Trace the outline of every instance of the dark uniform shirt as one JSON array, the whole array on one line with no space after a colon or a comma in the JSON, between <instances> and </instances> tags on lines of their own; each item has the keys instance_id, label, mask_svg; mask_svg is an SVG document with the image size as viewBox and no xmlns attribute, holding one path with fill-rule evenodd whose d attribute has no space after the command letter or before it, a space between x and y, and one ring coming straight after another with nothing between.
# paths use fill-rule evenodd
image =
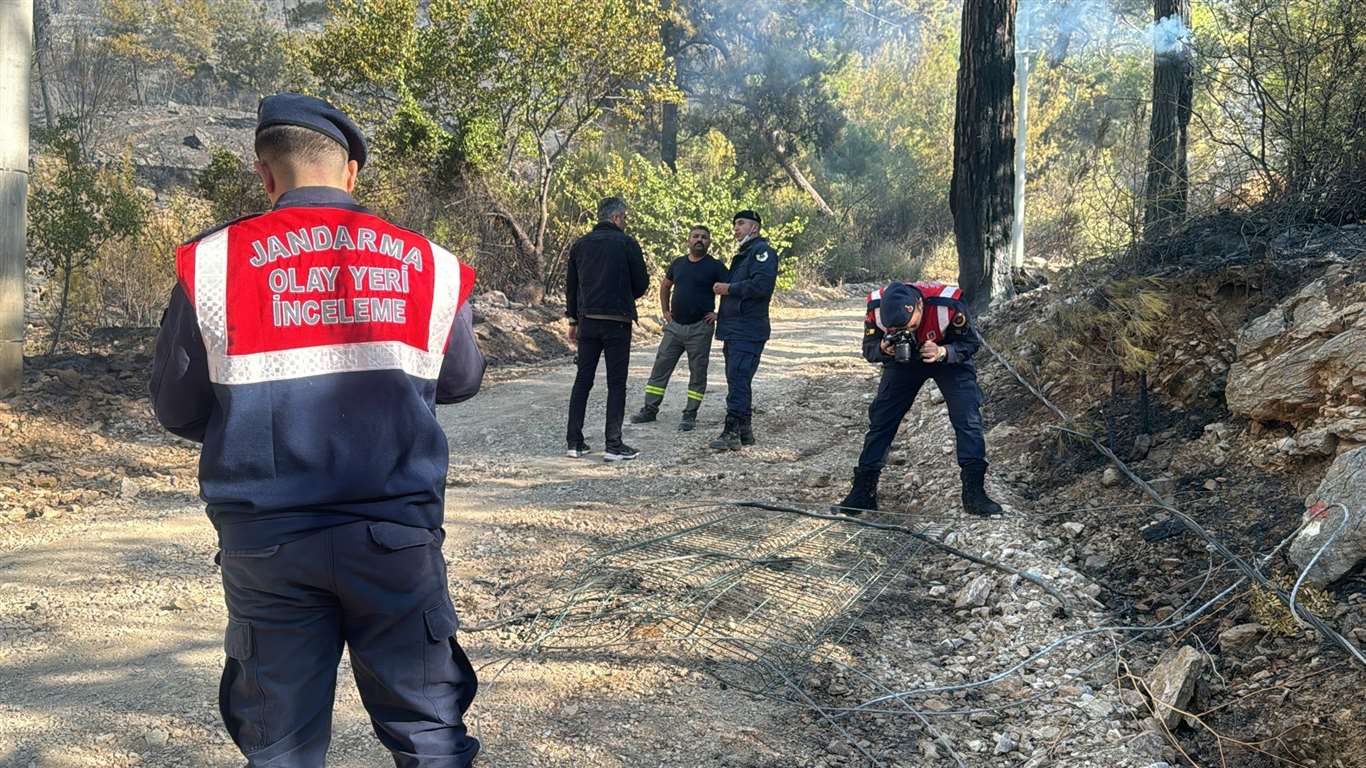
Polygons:
<instances>
[{"instance_id":1,"label":"dark uniform shirt","mask_svg":"<svg viewBox=\"0 0 1366 768\"><path fill-rule=\"evenodd\" d=\"M755 237L741 246L730 267L728 278L730 292L721 298L716 334L716 338L723 341L766 342L770 336L769 304L775 289L779 259L771 245L763 237Z\"/></svg>"},{"instance_id":2,"label":"dark uniform shirt","mask_svg":"<svg viewBox=\"0 0 1366 768\"><path fill-rule=\"evenodd\" d=\"M727 281L728 271L724 264L716 258L707 256L694 263L685 255L674 260L666 270L666 277L673 282L670 310L675 321L685 325L690 325L702 320L706 314L715 311L715 301L714 284Z\"/></svg>"}]
</instances>

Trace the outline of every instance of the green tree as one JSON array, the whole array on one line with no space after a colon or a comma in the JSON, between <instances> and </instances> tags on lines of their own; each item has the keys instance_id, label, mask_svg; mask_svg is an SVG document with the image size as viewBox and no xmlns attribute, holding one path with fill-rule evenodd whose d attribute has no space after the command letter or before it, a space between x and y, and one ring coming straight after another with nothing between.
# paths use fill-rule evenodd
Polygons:
<instances>
[{"instance_id":1,"label":"green tree","mask_svg":"<svg viewBox=\"0 0 1366 768\"><path fill-rule=\"evenodd\" d=\"M252 168L230 150L217 149L212 152L210 163L199 173L196 184L198 194L209 203L213 221L227 222L248 214L268 210L271 206L262 184Z\"/></svg>"},{"instance_id":2,"label":"green tree","mask_svg":"<svg viewBox=\"0 0 1366 768\"><path fill-rule=\"evenodd\" d=\"M318 82L379 127L379 146L401 159L419 158L428 162L439 186L471 185L485 202L485 212L502 226L526 266L527 277L543 284L552 279L547 237L551 221L550 191L568 151L611 115L638 121L646 105L673 96L659 33L665 13L658 0L607 0L591 3L566 3L553 0L432 0L419 15L417 0L340 0L332 5L333 17L305 56Z\"/></svg>"},{"instance_id":3,"label":"green tree","mask_svg":"<svg viewBox=\"0 0 1366 768\"><path fill-rule=\"evenodd\" d=\"M69 121L62 121L56 130L46 133L39 142L51 152L52 167L38 166L29 199L29 247L36 263L44 266L61 284L47 354L52 354L60 346L74 280L98 256L105 245L138 232L145 218L145 208L132 184L131 165L102 172L85 157Z\"/></svg>"}]
</instances>

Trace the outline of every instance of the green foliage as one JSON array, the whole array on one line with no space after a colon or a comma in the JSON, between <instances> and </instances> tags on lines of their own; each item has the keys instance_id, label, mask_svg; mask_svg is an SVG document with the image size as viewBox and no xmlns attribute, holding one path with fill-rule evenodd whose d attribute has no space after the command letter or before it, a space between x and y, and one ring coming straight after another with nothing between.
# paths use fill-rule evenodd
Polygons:
<instances>
[{"instance_id":1,"label":"green foliage","mask_svg":"<svg viewBox=\"0 0 1366 768\"><path fill-rule=\"evenodd\" d=\"M224 149L217 149L212 154L210 163L199 173L196 185L199 195L209 203L213 220L224 222L233 220L248 214L268 210L271 206L263 187L253 169L234 153Z\"/></svg>"},{"instance_id":2,"label":"green foliage","mask_svg":"<svg viewBox=\"0 0 1366 768\"><path fill-rule=\"evenodd\" d=\"M157 324L175 280L174 258L177 247L214 223L208 202L181 190L169 194L164 202L147 209L143 226L127 237L107 243L90 268L91 300L97 310L96 324L103 326L153 327Z\"/></svg>"},{"instance_id":3,"label":"green foliage","mask_svg":"<svg viewBox=\"0 0 1366 768\"><path fill-rule=\"evenodd\" d=\"M262 6L249 0L217 0L214 4L214 27L215 75L232 91L251 98L259 98L273 92L283 76L286 65L286 50L281 32L267 19Z\"/></svg>"},{"instance_id":4,"label":"green foliage","mask_svg":"<svg viewBox=\"0 0 1366 768\"><path fill-rule=\"evenodd\" d=\"M432 0L419 14L416 0L336 0L329 23L306 52L305 61L323 89L334 94L377 130L379 153L428 166L435 192L472 186L490 199L488 208L515 242L524 280L551 281L547 236L551 228L549 196L567 152L611 116L628 123L640 119L649 104L676 97L658 33L667 15L659 0L604 0L592 3L566 3L553 0Z\"/></svg>"},{"instance_id":5,"label":"green foliage","mask_svg":"<svg viewBox=\"0 0 1366 768\"><path fill-rule=\"evenodd\" d=\"M31 259L60 284L60 293L53 297L54 322L48 350L51 354L60 345L72 287L106 244L135 234L143 225L147 209L133 186L131 163L126 162L102 171L86 158L69 122L65 121L55 129L39 134L39 144L52 154L35 167L29 199L29 220L28 241Z\"/></svg>"},{"instance_id":6,"label":"green foliage","mask_svg":"<svg viewBox=\"0 0 1366 768\"><path fill-rule=\"evenodd\" d=\"M799 216L774 216L761 191L734 166L734 150L720 133L711 132L684 147L677 172L671 172L664 164L636 155L580 153L572 159L556 188L555 201L565 230L557 235L557 241L568 243L592 223L598 200L610 195L623 195L630 207L628 230L640 243L652 270L660 273L674 258L685 254L688 234L695 224L705 225L713 232L712 254L725 260L733 250L731 216L740 209L753 208L767 212L764 235L784 257L780 279L782 287L790 286L798 262L789 251L794 239L808 223Z\"/></svg>"}]
</instances>

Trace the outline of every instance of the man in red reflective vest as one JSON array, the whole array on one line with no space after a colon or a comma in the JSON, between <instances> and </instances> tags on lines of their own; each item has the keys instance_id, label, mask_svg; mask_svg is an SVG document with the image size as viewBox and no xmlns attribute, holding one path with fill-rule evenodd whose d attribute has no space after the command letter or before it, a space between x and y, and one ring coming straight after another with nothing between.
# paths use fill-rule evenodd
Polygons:
<instances>
[{"instance_id":1,"label":"man in red reflective vest","mask_svg":"<svg viewBox=\"0 0 1366 768\"><path fill-rule=\"evenodd\" d=\"M934 380L945 399L954 432L962 487L962 503L966 512L976 515L999 515L1003 509L986 494L984 482L987 465L980 406L982 395L971 358L980 345L972 326L959 287L927 282L910 284L895 282L868 295L862 350L867 361L884 365L878 392L869 409L870 424L848 496L834 510L850 514L877 510L877 484L893 439L921 387L928 380Z\"/></svg>"},{"instance_id":2,"label":"man in red reflective vest","mask_svg":"<svg viewBox=\"0 0 1366 768\"><path fill-rule=\"evenodd\" d=\"M320 99L282 93L261 101L256 136L257 169L274 208L209 231L177 249L177 280L156 344L151 390L155 412L167 430L202 444L199 486L217 535L228 620L219 704L229 734L253 767L316 768L325 764L340 651L348 646L356 681L378 737L400 768L470 766L479 747L462 721L478 687L474 671L460 645L441 546L448 447L434 404L459 402L476 394L485 371L467 303L475 273L438 244L365 211L349 194L366 157L365 140L350 118Z\"/></svg>"}]
</instances>

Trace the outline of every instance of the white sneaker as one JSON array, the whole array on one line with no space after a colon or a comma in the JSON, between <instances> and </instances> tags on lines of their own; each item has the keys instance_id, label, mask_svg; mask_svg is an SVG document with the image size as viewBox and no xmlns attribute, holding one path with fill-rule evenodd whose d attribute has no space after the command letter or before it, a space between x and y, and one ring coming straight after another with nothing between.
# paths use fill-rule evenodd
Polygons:
<instances>
[{"instance_id":1,"label":"white sneaker","mask_svg":"<svg viewBox=\"0 0 1366 768\"><path fill-rule=\"evenodd\" d=\"M606 449L603 457L606 462L628 461L633 460L639 456L639 451L624 444L624 443L615 447Z\"/></svg>"},{"instance_id":2,"label":"white sneaker","mask_svg":"<svg viewBox=\"0 0 1366 768\"><path fill-rule=\"evenodd\" d=\"M581 443L576 446L571 444L567 449L566 454L569 458L580 458L589 454L592 452L592 448L585 443Z\"/></svg>"}]
</instances>

